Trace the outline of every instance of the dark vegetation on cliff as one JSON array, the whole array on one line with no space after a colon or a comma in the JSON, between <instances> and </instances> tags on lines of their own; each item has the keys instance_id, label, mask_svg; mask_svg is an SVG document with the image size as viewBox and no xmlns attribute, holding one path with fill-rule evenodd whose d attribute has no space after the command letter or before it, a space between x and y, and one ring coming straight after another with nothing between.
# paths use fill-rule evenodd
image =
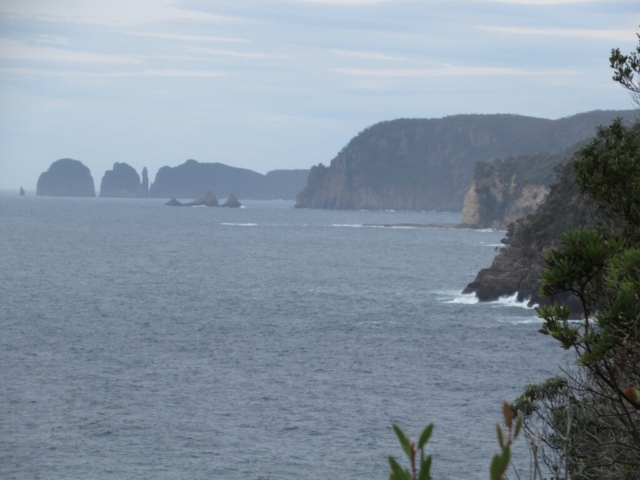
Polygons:
<instances>
[{"instance_id":1,"label":"dark vegetation on cliff","mask_svg":"<svg viewBox=\"0 0 640 480\"><path fill-rule=\"evenodd\" d=\"M102 179L100 190L100 197L148 197L148 180L147 178L146 186L134 168L125 163L121 163L115 162L112 170L106 171ZM143 178L146 178L146 166L143 171Z\"/></svg>"},{"instance_id":2,"label":"dark vegetation on cliff","mask_svg":"<svg viewBox=\"0 0 640 480\"><path fill-rule=\"evenodd\" d=\"M459 115L437 119L403 119L379 123L366 129L348 143L327 167L321 164L312 168L306 189L298 195L296 207L304 208L371 209L462 210L464 193L471 183L476 163L528 153L557 152L593 135L598 125L611 122L617 116L632 118L634 111L594 111L556 120L552 120L514 115Z\"/></svg>"},{"instance_id":3,"label":"dark vegetation on cliff","mask_svg":"<svg viewBox=\"0 0 640 480\"><path fill-rule=\"evenodd\" d=\"M42 173L39 178L37 184L37 196L58 196L81 197L95 197L95 191L94 182L89 169L79 161L67 158L54 161L47 171Z\"/></svg>"},{"instance_id":4,"label":"dark vegetation on cliff","mask_svg":"<svg viewBox=\"0 0 640 480\"><path fill-rule=\"evenodd\" d=\"M187 160L184 164L174 167L163 166L158 172L149 192L150 197L161 197L192 198L198 196L203 191L216 191L222 196L228 196L232 193L243 199L293 199L297 193L303 189L308 175L308 170L279 170L270 172L265 175L246 169L233 167L218 163L201 163L194 160Z\"/></svg>"}]
</instances>

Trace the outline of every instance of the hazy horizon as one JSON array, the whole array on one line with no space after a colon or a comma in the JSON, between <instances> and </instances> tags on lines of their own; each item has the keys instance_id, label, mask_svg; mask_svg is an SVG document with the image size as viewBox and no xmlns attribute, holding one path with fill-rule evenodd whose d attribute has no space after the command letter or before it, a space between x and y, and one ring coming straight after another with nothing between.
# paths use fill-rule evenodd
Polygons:
<instances>
[{"instance_id":1,"label":"hazy horizon","mask_svg":"<svg viewBox=\"0 0 640 480\"><path fill-rule=\"evenodd\" d=\"M425 2L409 0L279 0L235 2L135 1L117 0L108 4L62 0L51 2L7 0L0 7L0 190L34 189L38 177L55 159L76 158L90 168L96 185L114 162L125 162L140 171L146 165L151 180L161 166L176 166L191 158L204 162L218 162L263 173L277 169L309 168L321 162L327 164L348 141L369 125L397 118L433 118L466 113L509 113L554 119L593 110L618 110L634 108L628 93L613 82L607 59L613 47L629 53L636 44L640 13L634 1L528 0L464 0Z\"/></svg>"}]
</instances>

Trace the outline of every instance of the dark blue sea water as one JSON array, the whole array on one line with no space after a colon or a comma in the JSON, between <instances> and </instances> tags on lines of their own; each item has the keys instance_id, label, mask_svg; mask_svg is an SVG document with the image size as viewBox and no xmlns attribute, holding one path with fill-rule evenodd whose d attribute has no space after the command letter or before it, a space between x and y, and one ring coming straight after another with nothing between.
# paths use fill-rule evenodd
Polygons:
<instances>
[{"instance_id":1,"label":"dark blue sea water","mask_svg":"<svg viewBox=\"0 0 640 480\"><path fill-rule=\"evenodd\" d=\"M438 229L360 227L364 224L457 222L460 214L295 210L290 202L246 202L246 209L168 208L158 200L25 198L0 196L0 478L5 479L376 479L388 478L387 454L402 455L390 425L396 421L414 438L429 421L436 424L431 451L435 453L434 470L437 479L487 479L491 456L498 450L494 432L503 399L513 399L525 383L552 376L567 358L554 341L537 333L539 325L534 312L510 302L475 304L458 294L480 268L490 264L503 232Z\"/></svg>"}]
</instances>

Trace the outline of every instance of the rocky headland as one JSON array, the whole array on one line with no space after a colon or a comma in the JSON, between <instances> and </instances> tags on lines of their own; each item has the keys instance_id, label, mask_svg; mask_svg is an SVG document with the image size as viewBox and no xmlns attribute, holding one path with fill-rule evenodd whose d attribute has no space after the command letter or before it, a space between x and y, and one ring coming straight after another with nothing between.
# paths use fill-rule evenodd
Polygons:
<instances>
[{"instance_id":1,"label":"rocky headland","mask_svg":"<svg viewBox=\"0 0 640 480\"><path fill-rule=\"evenodd\" d=\"M570 228L593 226L592 201L580 193L573 179L572 163L568 162L559 169L557 182L552 185L546 199L535 212L510 224L503 242L505 246L494 259L490 267L483 269L477 274L476 279L467 286L463 293L469 294L474 293L480 301L494 301L501 297L517 294L518 301L527 301L531 304L547 303L555 299L539 297L540 275L545 266L543 256L546 249L559 247L561 233Z\"/></svg>"},{"instance_id":2,"label":"rocky headland","mask_svg":"<svg viewBox=\"0 0 640 480\"><path fill-rule=\"evenodd\" d=\"M81 197L95 197L95 189L94 182L89 169L79 161L67 158L54 161L47 171L42 173L38 179L36 196L58 196Z\"/></svg>"},{"instance_id":3,"label":"rocky headland","mask_svg":"<svg viewBox=\"0 0 640 480\"><path fill-rule=\"evenodd\" d=\"M195 160L187 160L184 164L174 167L163 166L157 173L149 192L149 197L162 198L170 197L183 198L193 198L203 191L212 190L217 192L223 197L228 196L233 193L241 198L270 200L275 199L292 199L304 188L309 170L281 170L269 172L265 175L246 169L233 167L219 163L201 163Z\"/></svg>"},{"instance_id":4,"label":"rocky headland","mask_svg":"<svg viewBox=\"0 0 640 480\"><path fill-rule=\"evenodd\" d=\"M116 162L113 166L113 169L105 172L101 182L100 193L100 197L125 197L129 198L144 197L148 197L148 178L146 172L146 166L143 170L143 178L142 180L135 169L126 163L120 163Z\"/></svg>"},{"instance_id":5,"label":"rocky headland","mask_svg":"<svg viewBox=\"0 0 640 480\"><path fill-rule=\"evenodd\" d=\"M296 208L435 210L462 210L465 194L471 183L477 163L526 154L540 154L544 152L558 152L594 135L598 125L610 123L617 116L632 120L635 111L595 111L555 120L512 115L459 115L437 119L403 119L379 123L366 129L349 142L327 167L322 164L312 167L306 188L297 196ZM527 191L520 208L524 211L544 196L545 189L531 187Z\"/></svg>"}]
</instances>

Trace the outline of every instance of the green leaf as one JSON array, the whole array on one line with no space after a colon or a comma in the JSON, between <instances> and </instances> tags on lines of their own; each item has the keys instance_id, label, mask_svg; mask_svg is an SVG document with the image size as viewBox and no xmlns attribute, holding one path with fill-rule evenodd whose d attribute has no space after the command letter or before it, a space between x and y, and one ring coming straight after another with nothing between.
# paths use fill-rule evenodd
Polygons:
<instances>
[{"instance_id":1,"label":"green leaf","mask_svg":"<svg viewBox=\"0 0 640 480\"><path fill-rule=\"evenodd\" d=\"M500 447L503 449L505 448L504 435L502 430L499 424L496 424L497 435Z\"/></svg>"},{"instance_id":2,"label":"green leaf","mask_svg":"<svg viewBox=\"0 0 640 480\"><path fill-rule=\"evenodd\" d=\"M430 455L422 462L421 463L421 467L419 476L418 480L431 480L430 470L431 468L432 460L432 456Z\"/></svg>"},{"instance_id":3,"label":"green leaf","mask_svg":"<svg viewBox=\"0 0 640 480\"><path fill-rule=\"evenodd\" d=\"M501 462L502 472L506 472L509 466L509 464L511 460L510 447L508 446L503 450L503 454L501 458Z\"/></svg>"},{"instance_id":4,"label":"green leaf","mask_svg":"<svg viewBox=\"0 0 640 480\"><path fill-rule=\"evenodd\" d=\"M388 459L391 469L396 480L411 480L411 474L403 469L393 457L389 455Z\"/></svg>"},{"instance_id":5,"label":"green leaf","mask_svg":"<svg viewBox=\"0 0 640 480\"><path fill-rule=\"evenodd\" d=\"M400 442L402 448L409 459L412 460L413 454L410 441L406 436L402 430L395 424L393 424L393 428Z\"/></svg>"},{"instance_id":6,"label":"green leaf","mask_svg":"<svg viewBox=\"0 0 640 480\"><path fill-rule=\"evenodd\" d=\"M490 472L491 480L501 480L503 472L501 466L501 459L500 455L496 454L493 458L490 469Z\"/></svg>"},{"instance_id":7,"label":"green leaf","mask_svg":"<svg viewBox=\"0 0 640 480\"><path fill-rule=\"evenodd\" d=\"M418 449L422 450L429 440L432 434L434 428L434 424L432 423L431 423L424 429L419 439L418 445Z\"/></svg>"},{"instance_id":8,"label":"green leaf","mask_svg":"<svg viewBox=\"0 0 640 480\"><path fill-rule=\"evenodd\" d=\"M516 424L514 435L514 440L517 438L522 428L523 424L523 415L518 415L517 419Z\"/></svg>"}]
</instances>

